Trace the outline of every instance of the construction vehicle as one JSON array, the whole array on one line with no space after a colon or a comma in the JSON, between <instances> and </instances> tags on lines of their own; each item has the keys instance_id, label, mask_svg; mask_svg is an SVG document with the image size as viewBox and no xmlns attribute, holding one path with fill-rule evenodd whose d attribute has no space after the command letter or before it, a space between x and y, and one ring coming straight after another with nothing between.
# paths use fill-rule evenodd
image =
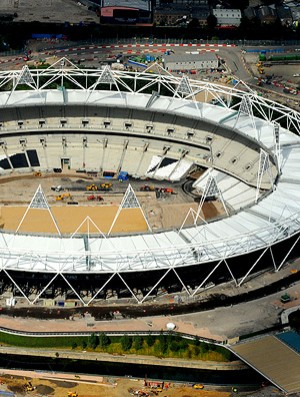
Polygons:
<instances>
[{"instance_id":1,"label":"construction vehicle","mask_svg":"<svg viewBox=\"0 0 300 397\"><path fill-rule=\"evenodd\" d=\"M62 190L62 186L60 185L56 186L51 186L51 190L56 192L60 192Z\"/></svg>"},{"instance_id":2,"label":"construction vehicle","mask_svg":"<svg viewBox=\"0 0 300 397\"><path fill-rule=\"evenodd\" d=\"M204 385L202 384L194 384L193 387L195 389L203 389L204 387Z\"/></svg>"},{"instance_id":3,"label":"construction vehicle","mask_svg":"<svg viewBox=\"0 0 300 397\"><path fill-rule=\"evenodd\" d=\"M263 82L262 78L259 77L257 82L257 86L263 86L264 84L264 80Z\"/></svg>"},{"instance_id":4,"label":"construction vehicle","mask_svg":"<svg viewBox=\"0 0 300 397\"><path fill-rule=\"evenodd\" d=\"M128 172L124 171L120 171L119 175L118 176L118 181L121 182L127 181L129 178Z\"/></svg>"},{"instance_id":5,"label":"construction vehicle","mask_svg":"<svg viewBox=\"0 0 300 397\"><path fill-rule=\"evenodd\" d=\"M87 191L97 191L98 189L98 187L94 184L90 184L92 185L88 185L86 188Z\"/></svg>"},{"instance_id":6,"label":"construction vehicle","mask_svg":"<svg viewBox=\"0 0 300 397\"><path fill-rule=\"evenodd\" d=\"M69 391L68 393L68 397L78 397L78 394L75 392Z\"/></svg>"},{"instance_id":7,"label":"construction vehicle","mask_svg":"<svg viewBox=\"0 0 300 397\"><path fill-rule=\"evenodd\" d=\"M101 195L95 196L93 193L91 196L90 194L87 198L88 201L102 201L104 200L102 196Z\"/></svg>"},{"instance_id":8,"label":"construction vehicle","mask_svg":"<svg viewBox=\"0 0 300 397\"><path fill-rule=\"evenodd\" d=\"M141 185L140 191L153 191L157 190L155 188L155 186L143 185L142 187Z\"/></svg>"},{"instance_id":9,"label":"construction vehicle","mask_svg":"<svg viewBox=\"0 0 300 397\"><path fill-rule=\"evenodd\" d=\"M109 182L105 182L105 183L100 184L100 186L99 190L103 191L107 191L111 190L111 189L113 185L113 184Z\"/></svg>"},{"instance_id":10,"label":"construction vehicle","mask_svg":"<svg viewBox=\"0 0 300 397\"><path fill-rule=\"evenodd\" d=\"M24 379L26 383L25 386L26 391L33 391L37 388L33 386L32 383L25 378Z\"/></svg>"},{"instance_id":11,"label":"construction vehicle","mask_svg":"<svg viewBox=\"0 0 300 397\"><path fill-rule=\"evenodd\" d=\"M56 196L56 201L62 201L66 199L70 199L71 198L71 194L69 193L63 193L63 194Z\"/></svg>"},{"instance_id":12,"label":"construction vehicle","mask_svg":"<svg viewBox=\"0 0 300 397\"><path fill-rule=\"evenodd\" d=\"M280 301L283 303L287 303L291 301L291 296L287 293L285 293L285 294L281 296Z\"/></svg>"},{"instance_id":13,"label":"construction vehicle","mask_svg":"<svg viewBox=\"0 0 300 397\"><path fill-rule=\"evenodd\" d=\"M174 189L172 188L162 188L162 190L161 188L162 192L169 194L175 194Z\"/></svg>"}]
</instances>

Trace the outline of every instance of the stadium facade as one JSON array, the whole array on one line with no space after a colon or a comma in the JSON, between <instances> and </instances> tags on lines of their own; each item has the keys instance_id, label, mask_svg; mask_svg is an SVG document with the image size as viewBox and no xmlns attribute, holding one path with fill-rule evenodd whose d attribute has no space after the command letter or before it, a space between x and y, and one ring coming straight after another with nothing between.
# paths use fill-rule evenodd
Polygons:
<instances>
[{"instance_id":1,"label":"stadium facade","mask_svg":"<svg viewBox=\"0 0 300 397\"><path fill-rule=\"evenodd\" d=\"M163 159L167 156L175 161L162 178L169 180L182 168L182 177L186 170L183 164L207 168L206 174L195 183L195 187L201 191L203 200L212 196L218 197L226 209L224 217L208 223L200 217L200 211L191 211L187 216L193 217L193 227L184 224L177 230L158 230L135 234L106 235L102 232L90 234L55 235L12 233L2 230L0 237L1 292L9 288L32 304L45 297L63 296L75 298L86 306L99 299L131 297L141 304L151 297L167 292L183 292L188 296L195 296L209 286L230 280L238 288L257 272L272 268L277 271L299 251L300 171L300 116L298 112L260 96L241 82L234 86L225 86L190 79L186 76L174 76L156 64L141 72L112 71L108 66L100 70L79 68L63 58L45 70L30 69L26 66L19 70L0 72L0 122L1 174L38 171L49 172L66 164L72 168L101 172L122 167L134 178L144 178L152 168L152 177L159 175ZM42 191L38 190L31 204L33 208L49 210ZM126 204L135 203L135 194L131 192ZM160 158L155 164L153 169L153 157Z\"/></svg>"}]
</instances>

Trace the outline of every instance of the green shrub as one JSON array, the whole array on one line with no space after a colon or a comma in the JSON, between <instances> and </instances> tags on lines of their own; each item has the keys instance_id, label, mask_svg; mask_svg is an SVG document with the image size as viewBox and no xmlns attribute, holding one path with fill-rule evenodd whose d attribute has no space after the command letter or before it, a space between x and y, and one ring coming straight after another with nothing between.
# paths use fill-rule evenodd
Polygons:
<instances>
[{"instance_id":1,"label":"green shrub","mask_svg":"<svg viewBox=\"0 0 300 397\"><path fill-rule=\"evenodd\" d=\"M132 346L132 338L127 335L124 335L121 339L121 341L120 339L121 345L123 350L126 351L130 350Z\"/></svg>"}]
</instances>

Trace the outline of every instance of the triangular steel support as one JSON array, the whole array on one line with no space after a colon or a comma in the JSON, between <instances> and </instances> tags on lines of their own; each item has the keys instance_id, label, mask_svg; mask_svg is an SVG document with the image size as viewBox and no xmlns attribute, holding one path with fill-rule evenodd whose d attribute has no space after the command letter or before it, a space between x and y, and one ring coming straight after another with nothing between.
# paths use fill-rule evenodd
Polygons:
<instances>
[{"instance_id":1,"label":"triangular steel support","mask_svg":"<svg viewBox=\"0 0 300 397\"><path fill-rule=\"evenodd\" d=\"M179 276L175 268L173 267L172 269L174 273L180 282L186 292L188 296L191 296L191 293L190 292L182 280Z\"/></svg>"},{"instance_id":2,"label":"triangular steel support","mask_svg":"<svg viewBox=\"0 0 300 397\"><path fill-rule=\"evenodd\" d=\"M49 206L41 185L39 185L33 197L24 214L15 232L16 233L18 232L27 214L30 209L37 209L46 210L48 211L57 231L60 236L62 234L61 233L54 217Z\"/></svg>"},{"instance_id":3,"label":"triangular steel support","mask_svg":"<svg viewBox=\"0 0 300 397\"><path fill-rule=\"evenodd\" d=\"M280 127L279 123L275 122L274 121L273 126L274 142L275 150L275 154L277 165L278 172L281 173L282 159L281 151L280 136Z\"/></svg>"},{"instance_id":4,"label":"triangular steel support","mask_svg":"<svg viewBox=\"0 0 300 397\"><path fill-rule=\"evenodd\" d=\"M74 293L77 297L82 303L85 307L86 306L86 302L84 302L84 301L81 297L76 291L70 283L63 274L64 273L60 273L61 276L64 280Z\"/></svg>"},{"instance_id":5,"label":"triangular steel support","mask_svg":"<svg viewBox=\"0 0 300 397\"><path fill-rule=\"evenodd\" d=\"M22 69L21 74L20 74L18 79L17 80L14 88L16 88L17 85L22 84L28 85L28 86L32 88L37 89L37 86L35 81L27 65L24 65Z\"/></svg>"},{"instance_id":6,"label":"triangular steel support","mask_svg":"<svg viewBox=\"0 0 300 397\"><path fill-rule=\"evenodd\" d=\"M120 204L116 215L109 230L108 234L109 236L118 218L121 211L124 210L129 209L136 208L140 209L141 212L149 230L151 231L151 228L143 210L140 205L135 193L130 184L129 184L126 191Z\"/></svg>"},{"instance_id":7,"label":"triangular steel support","mask_svg":"<svg viewBox=\"0 0 300 397\"><path fill-rule=\"evenodd\" d=\"M70 237L71 240L75 235L81 234L79 235L86 234L84 233L78 233L78 231L86 222L87 224L87 229L88 239L90 235L90 223L95 227L102 238L106 238L106 236L104 234L90 217L91 216L87 216L80 224Z\"/></svg>"},{"instance_id":8,"label":"triangular steel support","mask_svg":"<svg viewBox=\"0 0 300 397\"><path fill-rule=\"evenodd\" d=\"M65 69L69 68L72 69L77 69L78 71L82 70L80 68L67 58L65 57L61 57L63 58L58 59L47 68L43 70L45 71L53 69L57 69L57 67ZM42 72L43 74L43 71Z\"/></svg>"},{"instance_id":9,"label":"triangular steel support","mask_svg":"<svg viewBox=\"0 0 300 397\"><path fill-rule=\"evenodd\" d=\"M159 75L173 76L172 73L171 73L165 69L159 64L156 62L150 65L141 72L140 71L140 75L146 74L147 73L151 73L151 74L155 73Z\"/></svg>"},{"instance_id":10,"label":"triangular steel support","mask_svg":"<svg viewBox=\"0 0 300 397\"><path fill-rule=\"evenodd\" d=\"M41 292L37 294L36 298L32 301L32 304L34 304L41 296L47 289L57 277L59 274L60 273L56 273L54 276L47 284L42 290Z\"/></svg>"},{"instance_id":11,"label":"triangular steel support","mask_svg":"<svg viewBox=\"0 0 300 397\"><path fill-rule=\"evenodd\" d=\"M199 106L199 103L196 99L195 93L194 92L191 86L188 76L184 75L183 75L181 79L173 96L173 98L177 96L182 97L180 98L192 99L194 105L196 109L200 114L201 118L202 117L201 110Z\"/></svg>"},{"instance_id":12,"label":"triangular steel support","mask_svg":"<svg viewBox=\"0 0 300 397\"><path fill-rule=\"evenodd\" d=\"M275 270L275 272L278 272L284 264L286 261L286 260L294 248L298 243L300 239L300 233L299 235L295 241L292 245L278 267Z\"/></svg>"},{"instance_id":13,"label":"triangular steel support","mask_svg":"<svg viewBox=\"0 0 300 397\"><path fill-rule=\"evenodd\" d=\"M258 170L257 183L256 194L255 203L257 203L259 196L261 186L263 177L267 171L268 175L272 188L273 191L274 189L273 179L272 177L271 166L269 156L269 154L261 148L260 151L259 167Z\"/></svg>"},{"instance_id":14,"label":"triangular steel support","mask_svg":"<svg viewBox=\"0 0 300 397\"><path fill-rule=\"evenodd\" d=\"M121 275L122 274L118 273L117 274L126 287L132 295L132 296L136 301L136 302L140 304L141 302L137 297L129 286Z\"/></svg>"},{"instance_id":15,"label":"triangular steel support","mask_svg":"<svg viewBox=\"0 0 300 397\"><path fill-rule=\"evenodd\" d=\"M160 283L167 275L171 270L171 268L169 268L163 275L155 284L148 292L143 298L140 302L141 303L143 303L152 292Z\"/></svg>"},{"instance_id":16,"label":"triangular steel support","mask_svg":"<svg viewBox=\"0 0 300 397\"><path fill-rule=\"evenodd\" d=\"M248 95L245 94L242 98L239 108L235 123L234 122L234 127L235 129L239 120L242 115L246 115L249 116L252 124L253 130L256 131L256 135L258 142L259 140L258 132L257 130L254 118L251 99Z\"/></svg>"},{"instance_id":17,"label":"triangular steel support","mask_svg":"<svg viewBox=\"0 0 300 397\"><path fill-rule=\"evenodd\" d=\"M195 290L191 295L192 297L195 296L195 295L199 290L202 286L209 278L215 271L220 265L223 261L223 259L221 259L215 266L211 271L204 279L201 283Z\"/></svg>"},{"instance_id":18,"label":"triangular steel support","mask_svg":"<svg viewBox=\"0 0 300 397\"><path fill-rule=\"evenodd\" d=\"M215 178L210 171L207 180L207 181L198 207L196 219L197 217L197 220L200 214L206 198L210 198L218 196L220 199L226 213L228 217L230 215L229 214L221 191L218 186L217 182Z\"/></svg>"},{"instance_id":19,"label":"triangular steel support","mask_svg":"<svg viewBox=\"0 0 300 397\"><path fill-rule=\"evenodd\" d=\"M112 274L108 279L102 286L89 301L88 300L87 306L94 301L99 294L111 280L117 273L115 272L116 273L112 273Z\"/></svg>"},{"instance_id":20,"label":"triangular steel support","mask_svg":"<svg viewBox=\"0 0 300 397\"><path fill-rule=\"evenodd\" d=\"M15 81L14 79L13 87L10 92L6 100L6 104L8 103L11 96L16 89L18 85L22 84L26 85L34 90L38 91L37 85L27 65L25 65L20 72L20 73L16 79Z\"/></svg>"},{"instance_id":21,"label":"triangular steel support","mask_svg":"<svg viewBox=\"0 0 300 397\"><path fill-rule=\"evenodd\" d=\"M32 303L25 293L23 291L11 276L6 269L2 269L3 271L8 277L12 282L14 285L19 291L28 302L29 304L33 304Z\"/></svg>"},{"instance_id":22,"label":"triangular steel support","mask_svg":"<svg viewBox=\"0 0 300 397\"><path fill-rule=\"evenodd\" d=\"M258 258L250 268L247 273L246 273L244 277L243 276L240 282L239 281L237 286L240 287L244 281L248 276L254 268L264 255L266 253L269 248L268 246L267 248L265 248Z\"/></svg>"},{"instance_id":23,"label":"triangular steel support","mask_svg":"<svg viewBox=\"0 0 300 397\"><path fill-rule=\"evenodd\" d=\"M183 96L181 97L193 95L193 91L190 84L188 77L185 75L183 75L180 82L179 83L175 93L174 96L177 94L181 94Z\"/></svg>"},{"instance_id":24,"label":"triangular steel support","mask_svg":"<svg viewBox=\"0 0 300 397\"><path fill-rule=\"evenodd\" d=\"M232 272L225 258L224 261L224 262L232 278L235 283L236 288L238 285L237 281Z\"/></svg>"},{"instance_id":25,"label":"triangular steel support","mask_svg":"<svg viewBox=\"0 0 300 397\"><path fill-rule=\"evenodd\" d=\"M118 84L115 77L114 77L110 68L107 64L102 70L102 71L96 82L89 88L89 92L86 101L87 103L91 95L96 89L99 84L109 84L110 86L115 85L119 94L122 98L122 93L119 88Z\"/></svg>"},{"instance_id":26,"label":"triangular steel support","mask_svg":"<svg viewBox=\"0 0 300 397\"><path fill-rule=\"evenodd\" d=\"M202 222L207 223L205 219L200 215L201 211L200 211L199 215L193 208L190 208L178 232L178 234L180 234L184 228L186 224L189 217L190 216L191 216L193 220L193 224L196 225L199 218ZM188 224L187 228L189 226Z\"/></svg>"}]
</instances>

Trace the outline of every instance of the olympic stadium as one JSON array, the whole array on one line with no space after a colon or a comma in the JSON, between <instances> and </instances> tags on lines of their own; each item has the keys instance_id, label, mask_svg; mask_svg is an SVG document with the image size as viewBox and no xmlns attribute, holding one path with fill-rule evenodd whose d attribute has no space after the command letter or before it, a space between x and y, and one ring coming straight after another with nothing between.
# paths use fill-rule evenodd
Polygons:
<instances>
[{"instance_id":1,"label":"olympic stadium","mask_svg":"<svg viewBox=\"0 0 300 397\"><path fill-rule=\"evenodd\" d=\"M209 287L230 281L237 288L256 275L267 270L279 271L289 259L298 256L300 232L299 214L300 210L300 113L263 97L240 81L235 86L221 85L173 75L156 64L141 72L111 70L108 66L101 69L80 69L65 58L44 69L28 68L0 72L0 151L0 179L4 181L39 172L43 175L66 169L103 176L108 170L112 176L125 169L131 181L150 179L180 184L192 171L203 170L191 183L193 191L200 195L197 204L189 209L179 227L165 228L155 227L144 210L138 195L129 183L121 201L112 216L110 226L103 226L104 212L97 220L88 215L76 226L72 211L76 206L60 207L64 220L60 222L41 185L37 188L31 200L22 210L13 231L2 221L0 240L1 292L10 291L33 304L46 297L62 296L75 299L85 306L109 299L131 298L140 304L163 293L182 293L193 298ZM218 202L222 212L211 220L203 216L204 203L212 200ZM1 217L8 207L16 204L7 202L1 206ZM72 219L72 229L63 228ZM52 221L52 229L45 226ZM106 205L105 214L111 210Z\"/></svg>"}]
</instances>

